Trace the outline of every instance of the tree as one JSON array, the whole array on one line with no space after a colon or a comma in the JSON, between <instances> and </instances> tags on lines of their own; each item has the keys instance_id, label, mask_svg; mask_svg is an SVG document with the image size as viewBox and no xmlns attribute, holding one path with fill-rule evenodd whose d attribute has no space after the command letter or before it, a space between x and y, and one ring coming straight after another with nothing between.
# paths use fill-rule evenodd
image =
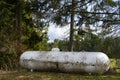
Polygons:
<instances>
[{"instance_id":1,"label":"tree","mask_svg":"<svg viewBox=\"0 0 120 80\"><path fill-rule=\"evenodd\" d=\"M47 28L42 26L41 25L42 21L39 21L39 19L34 17L34 15L38 15L37 16L40 14L35 14L35 10L33 8L37 7L32 4L35 4L30 2L32 1L28 0L0 0L0 18L1 16L0 23L0 69L4 69L9 70L17 68L18 70L19 64L19 55L26 50L49 50L49 47L47 43L48 39L47 33ZM37 21L37 25L36 23Z\"/></svg>"},{"instance_id":2,"label":"tree","mask_svg":"<svg viewBox=\"0 0 120 80\"><path fill-rule=\"evenodd\" d=\"M111 23L113 21L118 21L120 20L116 17L120 14L117 11L118 9L113 12L111 12L111 8L117 8L118 4L117 5L116 7L117 0L116 2L112 0L101 0L103 1L95 0L97 1L89 0L80 0L82 1L76 0L60 0L59 2L58 0L57 6L56 4L57 8L51 7L51 4L49 4L50 6L49 5L51 12L50 10L50 15L52 12L52 16L50 16L52 20L52 22L56 23L57 24L62 26L68 24L70 24L71 28L70 26L70 36L69 41L70 39L69 44L70 42L69 46L69 50L72 50L72 45L74 44L72 44L74 39L73 38L74 28L80 27L83 25L81 24L89 25L88 28L91 25L95 27L96 26L109 27L104 25L105 24ZM72 27L74 24L75 21L75 25L76 26ZM89 5L89 9L88 7ZM54 3L53 4L54 6Z\"/></svg>"},{"instance_id":3,"label":"tree","mask_svg":"<svg viewBox=\"0 0 120 80\"><path fill-rule=\"evenodd\" d=\"M70 38L69 45L69 51L73 51L73 40L74 28L73 30L74 26L74 21L75 11L74 13L75 9L75 0L72 0L72 6L71 13L71 17L70 30L70 36L69 40Z\"/></svg>"},{"instance_id":4,"label":"tree","mask_svg":"<svg viewBox=\"0 0 120 80\"><path fill-rule=\"evenodd\" d=\"M44 29L43 29L43 26L41 26L42 21L36 21L40 19L38 18L35 19L34 15L38 16L39 14L36 14L35 11L37 11L35 8L37 7L34 5L34 2L32 3L32 2L26 0L11 0L10 2L9 0L2 0L0 1L0 9L1 9L0 16L1 18L4 18L0 20L0 34L1 36L0 36L0 44L3 47L3 46L6 47L7 49L10 48L10 45L15 47L14 48L16 48L15 51L18 51L16 53L20 53L21 54L24 50L23 48L24 48L24 46L29 47L29 44L31 44L31 43L29 43L29 41L28 40L31 39L30 41L32 41L32 43L34 43L35 42L35 44L32 44L33 45L35 46L36 45L36 43L42 42L42 43L47 43L47 36L45 36L46 34L47 29L45 30L45 27L44 27ZM41 38L45 38L46 40L43 41L43 40L39 40L38 42L37 40L33 40L33 39L31 39L33 34L35 34L36 35L37 34L37 35L40 34L39 36L36 37L40 38L41 37ZM28 41L27 43L29 43L29 44L24 44L24 41ZM41 35L44 35L44 37L41 37ZM9 50L5 52L8 52ZM36 22L38 23L36 24ZM36 30L36 28L38 29ZM43 33L43 31L45 32ZM1 43L2 41L3 43ZM35 27L37 27L35 28ZM44 25L45 26L45 25ZM39 27L38 27L39 26ZM34 33L33 33L34 32ZM33 40L33 41L32 40ZM37 42L36 41L37 41ZM8 44L9 44L9 45ZM21 46L21 47L20 47ZM23 50L22 49L23 49Z\"/></svg>"}]
</instances>

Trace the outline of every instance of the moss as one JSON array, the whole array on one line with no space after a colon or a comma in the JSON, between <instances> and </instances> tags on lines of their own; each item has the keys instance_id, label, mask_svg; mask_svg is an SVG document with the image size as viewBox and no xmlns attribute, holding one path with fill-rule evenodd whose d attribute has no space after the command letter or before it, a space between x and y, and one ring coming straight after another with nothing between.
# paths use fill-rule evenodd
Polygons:
<instances>
[{"instance_id":1,"label":"moss","mask_svg":"<svg viewBox=\"0 0 120 80\"><path fill-rule=\"evenodd\" d=\"M110 68L112 68L116 67L116 59L110 59Z\"/></svg>"}]
</instances>

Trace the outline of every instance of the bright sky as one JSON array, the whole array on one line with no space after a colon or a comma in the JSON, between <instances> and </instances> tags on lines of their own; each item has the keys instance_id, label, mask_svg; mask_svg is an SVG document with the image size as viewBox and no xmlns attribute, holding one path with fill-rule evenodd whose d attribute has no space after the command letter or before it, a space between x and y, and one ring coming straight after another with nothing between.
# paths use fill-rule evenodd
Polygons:
<instances>
[{"instance_id":1,"label":"bright sky","mask_svg":"<svg viewBox=\"0 0 120 80\"><path fill-rule=\"evenodd\" d=\"M49 41L47 42L54 42L55 38L56 39L62 40L68 37L69 35L70 29L70 25L69 25L62 27L56 25L51 23L48 29L48 31ZM92 26L90 28L93 30L97 29L96 28ZM83 28L86 28L84 26L86 25L82 25ZM97 32L93 33L96 34L97 34ZM101 31L100 27L99 30ZM99 31L98 32L99 34Z\"/></svg>"},{"instance_id":2,"label":"bright sky","mask_svg":"<svg viewBox=\"0 0 120 80\"><path fill-rule=\"evenodd\" d=\"M57 26L56 25L51 23L48 29L48 31L49 41L47 42L54 42L55 39L63 40L64 38L68 37L69 29L69 25L63 27Z\"/></svg>"}]
</instances>

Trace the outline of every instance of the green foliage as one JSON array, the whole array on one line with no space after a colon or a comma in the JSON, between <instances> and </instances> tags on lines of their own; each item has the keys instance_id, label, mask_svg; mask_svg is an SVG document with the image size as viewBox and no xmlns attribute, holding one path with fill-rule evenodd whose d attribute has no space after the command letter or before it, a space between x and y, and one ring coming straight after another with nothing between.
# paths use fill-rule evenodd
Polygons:
<instances>
[{"instance_id":1,"label":"green foliage","mask_svg":"<svg viewBox=\"0 0 120 80\"><path fill-rule=\"evenodd\" d=\"M68 51L68 40L60 40L58 44L58 49L59 47L61 51Z\"/></svg>"},{"instance_id":2,"label":"green foliage","mask_svg":"<svg viewBox=\"0 0 120 80\"><path fill-rule=\"evenodd\" d=\"M0 69L3 70L18 70L20 68L19 65L19 57L15 54L7 54L3 53L5 54L0 54Z\"/></svg>"},{"instance_id":3,"label":"green foliage","mask_svg":"<svg viewBox=\"0 0 120 80\"><path fill-rule=\"evenodd\" d=\"M115 2L112 0L105 0L106 3L111 6L115 6Z\"/></svg>"},{"instance_id":4,"label":"green foliage","mask_svg":"<svg viewBox=\"0 0 120 80\"><path fill-rule=\"evenodd\" d=\"M115 68L116 66L116 59L110 59L110 68Z\"/></svg>"},{"instance_id":5,"label":"green foliage","mask_svg":"<svg viewBox=\"0 0 120 80\"><path fill-rule=\"evenodd\" d=\"M0 23L0 69L9 70L16 70L14 69L19 68L19 55L23 52L27 50L49 50L49 48L47 42L48 38L46 32L48 30L44 30L41 24L43 24L42 21L38 21L37 25L35 25L37 19L32 19L34 18L33 15L35 15L33 8L33 3L27 0L20 0L20 3L19 0L0 0L0 18L1 16ZM34 28L37 26L39 26L39 28Z\"/></svg>"},{"instance_id":6,"label":"green foliage","mask_svg":"<svg viewBox=\"0 0 120 80\"><path fill-rule=\"evenodd\" d=\"M46 32L45 28L44 30L43 28L44 32L42 32L42 30L38 28L30 28L32 29L28 28L27 33L29 34L24 34L24 36L22 36L22 43L26 45L28 48L26 49L31 50L48 50L48 46L47 42L48 40ZM46 48L45 49L45 47L46 47Z\"/></svg>"},{"instance_id":7,"label":"green foliage","mask_svg":"<svg viewBox=\"0 0 120 80\"><path fill-rule=\"evenodd\" d=\"M120 41L120 38L114 38L116 39L112 38L108 37L110 38L103 39L101 43L102 45L101 46L101 50L105 53L109 55L109 57L118 58L120 58L119 56L120 54L119 55L120 52L119 47L120 49L120 45L118 44L120 44L119 39Z\"/></svg>"},{"instance_id":8,"label":"green foliage","mask_svg":"<svg viewBox=\"0 0 120 80\"><path fill-rule=\"evenodd\" d=\"M73 44L74 48L73 50L76 51L88 51L99 52L97 51L103 52L109 56L111 58L120 58L120 48L119 50L120 46L119 43L120 45L120 38L117 38L113 39L115 38L111 38L109 37L104 39L100 38L99 37L99 36L91 34L85 37L84 38L78 35L76 35L74 41L74 46ZM60 50L65 51L67 51L68 45L68 40L62 40L58 41L59 43L58 44L58 48L59 46Z\"/></svg>"},{"instance_id":9,"label":"green foliage","mask_svg":"<svg viewBox=\"0 0 120 80\"><path fill-rule=\"evenodd\" d=\"M11 9L14 7L10 5L3 0L1 0L0 3L0 10L1 10L0 15L1 19L0 22L0 32L2 29L6 29L7 26L11 27L12 22L11 19L13 19L9 16L12 16L13 12L12 14Z\"/></svg>"},{"instance_id":10,"label":"green foliage","mask_svg":"<svg viewBox=\"0 0 120 80\"><path fill-rule=\"evenodd\" d=\"M42 41L42 37L38 37L40 36L34 31L30 34L32 35L30 36L27 42L30 48L33 48L34 46L34 44L39 43L37 42Z\"/></svg>"},{"instance_id":11,"label":"green foliage","mask_svg":"<svg viewBox=\"0 0 120 80\"><path fill-rule=\"evenodd\" d=\"M80 30L79 29L78 34L76 34L74 38L75 38L74 43L74 51L100 51L101 50L100 47L101 43L100 45L101 39L102 38L98 38L100 37L94 34L89 30L88 31Z\"/></svg>"},{"instance_id":12,"label":"green foliage","mask_svg":"<svg viewBox=\"0 0 120 80\"><path fill-rule=\"evenodd\" d=\"M34 47L35 50L46 51L50 51L50 46L49 48L48 44L44 41L37 43Z\"/></svg>"}]
</instances>

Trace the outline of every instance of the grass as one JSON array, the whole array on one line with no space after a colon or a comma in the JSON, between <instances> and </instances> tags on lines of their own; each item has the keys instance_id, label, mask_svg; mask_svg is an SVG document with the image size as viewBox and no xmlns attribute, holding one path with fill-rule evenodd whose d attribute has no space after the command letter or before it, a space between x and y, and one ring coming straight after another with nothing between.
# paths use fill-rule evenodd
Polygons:
<instances>
[{"instance_id":1,"label":"grass","mask_svg":"<svg viewBox=\"0 0 120 80\"><path fill-rule=\"evenodd\" d=\"M29 72L25 71L21 72L11 72L13 71L9 72L3 71L1 72L0 73L0 80L120 80L120 75L95 75L83 74L85 75L81 74L77 74L67 73L63 73L49 72Z\"/></svg>"}]
</instances>

